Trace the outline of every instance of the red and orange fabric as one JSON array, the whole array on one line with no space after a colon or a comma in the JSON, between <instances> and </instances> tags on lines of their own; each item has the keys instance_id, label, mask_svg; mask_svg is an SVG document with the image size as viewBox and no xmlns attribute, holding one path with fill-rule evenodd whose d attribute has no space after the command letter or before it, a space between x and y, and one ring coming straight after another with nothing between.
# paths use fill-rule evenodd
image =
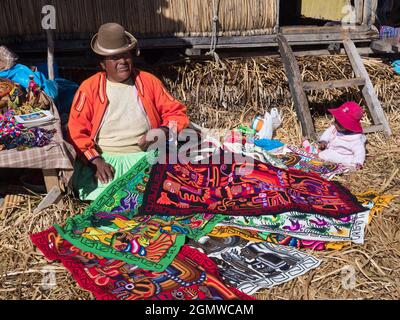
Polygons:
<instances>
[{"instance_id":1,"label":"red and orange fabric","mask_svg":"<svg viewBox=\"0 0 400 320\"><path fill-rule=\"evenodd\" d=\"M294 210L306 213L314 213L334 217L342 217L364 211L366 210L349 191L337 182L325 180L315 173L308 173L293 169L285 170L255 160L254 163L241 163L225 164L222 154L219 164L157 164L153 166L149 182L144 195L143 203L139 210L141 214L178 215L188 215L194 212L199 213L220 214L242 216L272 215Z\"/></svg>"},{"instance_id":2,"label":"red and orange fabric","mask_svg":"<svg viewBox=\"0 0 400 320\"><path fill-rule=\"evenodd\" d=\"M55 228L51 228L43 232L30 236L33 243L40 249L47 259L61 261L82 288L91 292L97 299L106 300L251 300L255 299L234 288L228 287L222 282L218 273L216 264L204 254L188 246L183 246L181 250L168 268L162 272L157 272L141 269L134 265L113 259L107 259L89 252L84 252L59 236Z\"/></svg>"}]
</instances>

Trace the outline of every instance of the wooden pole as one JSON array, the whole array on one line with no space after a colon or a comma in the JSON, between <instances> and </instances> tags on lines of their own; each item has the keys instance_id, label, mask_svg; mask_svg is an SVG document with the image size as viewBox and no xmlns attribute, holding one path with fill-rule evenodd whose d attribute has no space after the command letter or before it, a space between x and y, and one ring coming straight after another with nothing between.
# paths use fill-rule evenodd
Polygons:
<instances>
[{"instance_id":1,"label":"wooden pole","mask_svg":"<svg viewBox=\"0 0 400 320\"><path fill-rule=\"evenodd\" d=\"M303 87L303 82L301 76L300 70L292 50L288 43L287 39L280 33L277 37L277 41L279 46L279 50L281 55L282 61L284 65L289 84L290 91L296 108L296 112L301 124L303 136L307 138L310 138L316 141L317 139L312 118L309 107L308 100Z\"/></svg>"},{"instance_id":2,"label":"wooden pole","mask_svg":"<svg viewBox=\"0 0 400 320\"><path fill-rule=\"evenodd\" d=\"M378 0L364 0L364 7L363 20L363 24L370 26L374 24L376 16L376 12L378 4Z\"/></svg>"},{"instance_id":3,"label":"wooden pole","mask_svg":"<svg viewBox=\"0 0 400 320\"><path fill-rule=\"evenodd\" d=\"M52 29L47 29L46 31L48 47L47 50L47 54L48 74L48 79L50 80L54 80L55 77L54 74L54 34Z\"/></svg>"}]
</instances>

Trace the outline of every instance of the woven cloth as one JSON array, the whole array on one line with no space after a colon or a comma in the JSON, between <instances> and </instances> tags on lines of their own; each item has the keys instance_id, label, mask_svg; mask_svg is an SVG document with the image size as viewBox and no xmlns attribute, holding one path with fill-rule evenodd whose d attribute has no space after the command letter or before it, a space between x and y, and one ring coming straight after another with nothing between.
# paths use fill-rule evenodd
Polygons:
<instances>
[{"instance_id":1,"label":"woven cloth","mask_svg":"<svg viewBox=\"0 0 400 320\"><path fill-rule=\"evenodd\" d=\"M266 242L281 245L289 246L294 247L298 249L310 249L316 251L335 250L339 250L348 245L352 243L348 241L344 242L329 242L317 240L305 240L297 238L292 236L273 233L248 229L241 227L237 227L220 225L215 227L207 236L222 238L228 238L234 236L238 236L245 240L256 242Z\"/></svg>"},{"instance_id":2,"label":"woven cloth","mask_svg":"<svg viewBox=\"0 0 400 320\"><path fill-rule=\"evenodd\" d=\"M306 240L316 240L332 242L335 241L351 241L358 244L364 244L364 234L365 228L368 222L369 212L369 208L365 208L366 211L341 218L332 218L319 215L296 212L288 212L273 216L245 217L231 217L220 222L221 225L225 225L244 228L264 232L276 233L284 235L287 235Z\"/></svg>"},{"instance_id":3,"label":"woven cloth","mask_svg":"<svg viewBox=\"0 0 400 320\"><path fill-rule=\"evenodd\" d=\"M349 169L343 165L334 163L326 162L320 159L315 154L309 153L302 149L294 146L285 146L284 150L284 154L276 155L288 168L291 168L301 170L305 172L314 172L327 179L331 179L336 175L349 171Z\"/></svg>"},{"instance_id":4,"label":"woven cloth","mask_svg":"<svg viewBox=\"0 0 400 320\"><path fill-rule=\"evenodd\" d=\"M185 215L195 212L202 213L247 216L253 215L278 214L289 211L295 211L320 214L325 216L342 217L359 212L366 211L353 195L338 182L328 181L315 174L292 169L285 170L257 161L253 163L234 164L225 164L223 157L218 164L157 164L153 166L148 186L145 192L142 205L138 210L142 214Z\"/></svg>"},{"instance_id":5,"label":"woven cloth","mask_svg":"<svg viewBox=\"0 0 400 320\"><path fill-rule=\"evenodd\" d=\"M33 243L40 249L47 259L61 261L82 288L91 292L97 299L108 300L239 300L252 300L253 298L233 288L227 287L220 279L215 263L204 254L185 245L164 272L153 272L141 269L134 265L113 259L109 259L81 250L59 236L54 228L45 231L31 236Z\"/></svg>"},{"instance_id":6,"label":"woven cloth","mask_svg":"<svg viewBox=\"0 0 400 320\"><path fill-rule=\"evenodd\" d=\"M320 261L311 255L301 252L292 247L288 247L267 243L257 243L245 241L237 237L232 237L223 239L215 238L210 238L203 244L191 242L188 245L201 248L212 259L216 262L222 277L227 283L248 294L253 294L260 289L267 288L289 281L319 266Z\"/></svg>"},{"instance_id":7,"label":"woven cloth","mask_svg":"<svg viewBox=\"0 0 400 320\"><path fill-rule=\"evenodd\" d=\"M149 178L150 165L147 156L144 156L123 176L116 180L110 185L103 192L82 215L77 215L68 219L63 227L55 226L59 234L75 246L83 250L108 258L121 260L149 270L162 271L171 263L184 243L186 236L197 240L212 230L214 226L224 218L222 215L194 214L182 217L147 215L137 215L137 208L142 203L143 193L147 185Z\"/></svg>"}]
</instances>

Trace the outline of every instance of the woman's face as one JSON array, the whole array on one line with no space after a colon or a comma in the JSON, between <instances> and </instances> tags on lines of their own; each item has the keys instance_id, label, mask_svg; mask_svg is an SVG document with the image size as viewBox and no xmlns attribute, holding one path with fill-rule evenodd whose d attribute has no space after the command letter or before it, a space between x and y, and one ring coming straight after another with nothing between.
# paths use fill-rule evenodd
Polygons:
<instances>
[{"instance_id":1,"label":"woman's face","mask_svg":"<svg viewBox=\"0 0 400 320\"><path fill-rule=\"evenodd\" d=\"M126 52L121 54L105 57L104 57L101 63L102 69L106 71L108 79L113 82L123 82L127 80L131 75L133 66L132 59L132 52Z\"/></svg>"}]
</instances>

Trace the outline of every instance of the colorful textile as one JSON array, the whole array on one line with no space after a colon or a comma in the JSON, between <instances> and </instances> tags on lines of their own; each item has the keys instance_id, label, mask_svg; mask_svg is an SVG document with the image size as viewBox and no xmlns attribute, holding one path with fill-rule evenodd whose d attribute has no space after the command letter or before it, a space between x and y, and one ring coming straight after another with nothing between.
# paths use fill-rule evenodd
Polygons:
<instances>
[{"instance_id":1,"label":"colorful textile","mask_svg":"<svg viewBox=\"0 0 400 320\"><path fill-rule=\"evenodd\" d=\"M144 192L148 183L151 166L148 159L152 159L152 155L148 154L140 159L137 164L130 169L125 175L120 178L115 180L85 211L85 216L89 217L100 212L129 212L130 217L138 215L138 208L142 202ZM226 218L226 216L218 215L212 215L206 213L202 214L193 214L183 217L159 216L155 217L156 221L164 220L165 226L175 232L178 232L186 235L190 238L197 239L203 236L213 229L216 224ZM74 219L78 219L75 215Z\"/></svg>"},{"instance_id":2,"label":"colorful textile","mask_svg":"<svg viewBox=\"0 0 400 320\"><path fill-rule=\"evenodd\" d=\"M59 259L82 288L91 292L97 299L108 300L235 300L239 299L252 300L253 298L223 284L220 279L215 263L204 254L187 246L183 246L179 253L164 272L153 272L140 269L137 266L113 259L107 259L89 252L85 252L71 244L60 236L55 229L52 228L43 232L31 236L33 243L40 249L47 259L54 261Z\"/></svg>"},{"instance_id":3,"label":"colorful textile","mask_svg":"<svg viewBox=\"0 0 400 320\"><path fill-rule=\"evenodd\" d=\"M289 169L279 158L263 149L263 148L257 146L252 143L232 142L224 142L223 147L224 150L232 153L241 154L246 157L269 164L275 167L283 169Z\"/></svg>"},{"instance_id":4,"label":"colorful textile","mask_svg":"<svg viewBox=\"0 0 400 320\"><path fill-rule=\"evenodd\" d=\"M21 149L37 147L42 147L48 145L53 137L55 133L55 129L51 130L47 130L43 128L39 128L35 127L29 129L25 128L15 120L15 115L14 111L10 110L3 115L0 114L0 144L5 146L7 150L16 148Z\"/></svg>"},{"instance_id":5,"label":"colorful textile","mask_svg":"<svg viewBox=\"0 0 400 320\"><path fill-rule=\"evenodd\" d=\"M314 172L327 179L331 179L334 176L348 171L349 169L341 164L337 164L328 162L324 162L323 160L319 159L317 155L307 152L301 149L294 146L286 146L285 149L284 154L276 155L287 167L299 170L306 172Z\"/></svg>"},{"instance_id":6,"label":"colorful textile","mask_svg":"<svg viewBox=\"0 0 400 320\"><path fill-rule=\"evenodd\" d=\"M67 219L65 227L55 226L58 232L62 237L81 249L108 258L121 260L149 270L162 271L170 264L184 243L186 236L196 239L205 235L219 222L224 218L223 216L204 214L193 214L189 216L179 217L146 215L137 216L137 208L141 204L143 195L149 176L150 165L146 157L142 157L125 175L113 182L83 214Z\"/></svg>"},{"instance_id":7,"label":"colorful textile","mask_svg":"<svg viewBox=\"0 0 400 320\"><path fill-rule=\"evenodd\" d=\"M269 164L282 169L287 169L283 162L273 155L261 147L257 146L254 142L254 136L248 134L243 136L243 132L231 131L226 134L222 148L226 151L233 153L240 154L247 157Z\"/></svg>"},{"instance_id":8,"label":"colorful textile","mask_svg":"<svg viewBox=\"0 0 400 320\"><path fill-rule=\"evenodd\" d=\"M0 168L23 168L46 169L57 169L64 184L68 186L72 176L73 162L76 154L73 146L66 142L63 137L60 119L57 109L53 103L51 104L50 112L56 117L54 122L43 124L42 128L51 131L55 128L55 133L51 144L40 148L34 148L26 149L23 151L17 151L17 149L5 150L1 151L0 162Z\"/></svg>"},{"instance_id":9,"label":"colorful textile","mask_svg":"<svg viewBox=\"0 0 400 320\"><path fill-rule=\"evenodd\" d=\"M365 228L368 222L369 212L369 208L365 208L366 211L341 218L336 218L326 217L319 215L296 212L286 212L278 215L270 216L260 216L258 217L250 216L230 217L220 222L220 225L224 225L237 227L241 227L258 231L274 233L291 236L305 240L316 240L333 242L336 241L351 241L358 244L364 244L364 234Z\"/></svg>"},{"instance_id":10,"label":"colorful textile","mask_svg":"<svg viewBox=\"0 0 400 320\"><path fill-rule=\"evenodd\" d=\"M373 217L378 214L378 215L382 213L383 208L387 208L391 201L397 197L396 195L385 194L381 195L377 192L372 190L369 190L361 194L356 195L358 200L365 205L369 203L373 204L373 207L371 208L368 223L370 223Z\"/></svg>"},{"instance_id":11,"label":"colorful textile","mask_svg":"<svg viewBox=\"0 0 400 320\"><path fill-rule=\"evenodd\" d=\"M145 192L142 205L138 211L143 214L180 215L192 214L192 212L231 215L253 215L278 214L292 210L301 212L318 214L335 217L341 217L360 212L365 210L351 193L337 182L331 182L323 179L318 175L291 169L283 170L260 162L237 164L225 164L221 155L220 164L157 164L153 166L148 187Z\"/></svg>"},{"instance_id":12,"label":"colorful textile","mask_svg":"<svg viewBox=\"0 0 400 320\"><path fill-rule=\"evenodd\" d=\"M400 28L396 28L391 26L381 26L380 31L380 37L381 39L394 38L398 38L400 43Z\"/></svg>"},{"instance_id":13,"label":"colorful textile","mask_svg":"<svg viewBox=\"0 0 400 320\"><path fill-rule=\"evenodd\" d=\"M234 236L238 236L246 240L256 242L267 242L275 244L284 245L294 247L300 249L311 249L316 251L333 250L340 250L345 246L350 244L352 242L327 242L316 240L303 240L295 237L279 234L267 232L262 232L254 230L243 228L228 226L217 226L207 235L209 236L221 238L225 238Z\"/></svg>"},{"instance_id":14,"label":"colorful textile","mask_svg":"<svg viewBox=\"0 0 400 320\"><path fill-rule=\"evenodd\" d=\"M268 288L291 280L319 266L320 261L312 256L301 252L294 248L276 245L269 243L257 243L244 241L238 237L224 238L226 239L212 238L208 238L204 244L190 242L189 245L200 248L206 252L208 256L216 262L220 271L221 276L228 283L247 294L253 294L263 288Z\"/></svg>"},{"instance_id":15,"label":"colorful textile","mask_svg":"<svg viewBox=\"0 0 400 320\"><path fill-rule=\"evenodd\" d=\"M111 259L117 259L128 263L135 264L144 269L156 271L163 271L172 261L178 253L185 240L185 236L181 234L171 233L162 228L162 221L152 222L149 217L139 217L130 219L120 213L103 213L101 212L85 221L92 224L84 228L76 228L71 220L66 226L64 230L58 226L55 227L60 235L74 245L83 250Z\"/></svg>"}]
</instances>

